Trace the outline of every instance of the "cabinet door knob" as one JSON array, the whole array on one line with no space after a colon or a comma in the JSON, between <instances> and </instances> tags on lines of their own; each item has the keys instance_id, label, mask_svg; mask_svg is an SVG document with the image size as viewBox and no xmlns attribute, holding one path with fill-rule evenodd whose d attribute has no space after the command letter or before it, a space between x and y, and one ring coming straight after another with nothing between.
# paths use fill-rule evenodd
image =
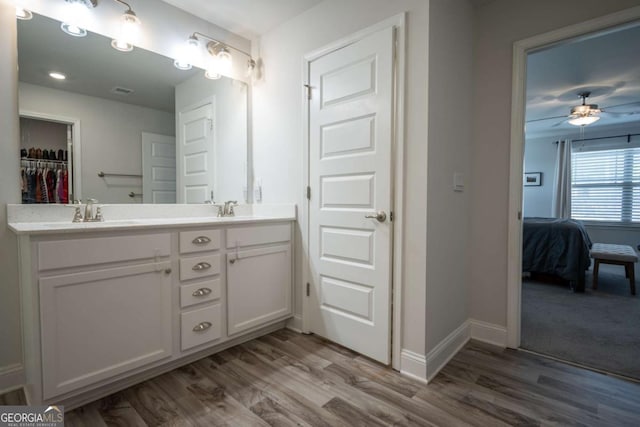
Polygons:
<instances>
[{"instance_id":1,"label":"cabinet door knob","mask_svg":"<svg viewBox=\"0 0 640 427\"><path fill-rule=\"evenodd\" d=\"M193 244L200 245L206 244L212 241L211 240L211 239L206 236L199 236L192 241Z\"/></svg>"},{"instance_id":2,"label":"cabinet door knob","mask_svg":"<svg viewBox=\"0 0 640 427\"><path fill-rule=\"evenodd\" d=\"M171 268L166 268L164 271L166 275L171 274L172 270Z\"/></svg>"},{"instance_id":3,"label":"cabinet door knob","mask_svg":"<svg viewBox=\"0 0 640 427\"><path fill-rule=\"evenodd\" d=\"M193 328L193 331L196 332L200 332L204 331L208 329L212 326L212 323L210 322L201 322Z\"/></svg>"},{"instance_id":4,"label":"cabinet door knob","mask_svg":"<svg viewBox=\"0 0 640 427\"><path fill-rule=\"evenodd\" d=\"M200 271L205 270L211 268L211 264L206 262L202 262L198 263L192 267L192 270L196 271Z\"/></svg>"},{"instance_id":5,"label":"cabinet door knob","mask_svg":"<svg viewBox=\"0 0 640 427\"><path fill-rule=\"evenodd\" d=\"M230 264L234 264L236 260L237 259L231 259L229 260Z\"/></svg>"},{"instance_id":6,"label":"cabinet door knob","mask_svg":"<svg viewBox=\"0 0 640 427\"><path fill-rule=\"evenodd\" d=\"M208 295L213 291L209 288L200 288L192 293L192 296L196 297L200 297Z\"/></svg>"}]
</instances>

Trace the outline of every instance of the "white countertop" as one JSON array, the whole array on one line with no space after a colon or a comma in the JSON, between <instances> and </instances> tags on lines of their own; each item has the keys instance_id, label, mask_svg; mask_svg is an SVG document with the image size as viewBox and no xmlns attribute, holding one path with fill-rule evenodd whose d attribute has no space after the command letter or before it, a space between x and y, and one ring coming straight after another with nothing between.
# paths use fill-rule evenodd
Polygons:
<instances>
[{"instance_id":1,"label":"white countertop","mask_svg":"<svg viewBox=\"0 0 640 427\"><path fill-rule=\"evenodd\" d=\"M101 205L105 221L101 222L83 222L75 223L71 221L73 210L63 206L29 205L8 205L8 228L17 234L57 234L66 233L138 230L152 228L207 226L296 220L296 209L294 204L284 204L280 205L241 205L236 208L236 217L218 217L213 213L214 209L211 205Z\"/></svg>"}]
</instances>

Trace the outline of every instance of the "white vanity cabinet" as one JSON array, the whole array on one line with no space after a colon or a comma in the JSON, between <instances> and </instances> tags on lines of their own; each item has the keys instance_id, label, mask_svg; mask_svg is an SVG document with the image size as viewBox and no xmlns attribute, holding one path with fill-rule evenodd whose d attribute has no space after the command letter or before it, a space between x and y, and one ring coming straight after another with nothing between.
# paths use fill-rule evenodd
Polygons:
<instances>
[{"instance_id":1,"label":"white vanity cabinet","mask_svg":"<svg viewBox=\"0 0 640 427\"><path fill-rule=\"evenodd\" d=\"M221 237L222 231L218 229L203 229L205 230L185 231L179 233L180 251L180 306L182 310L180 316L180 350L184 351L214 342L222 337L222 324L223 318L220 300L222 296L221 276Z\"/></svg>"},{"instance_id":2,"label":"white vanity cabinet","mask_svg":"<svg viewBox=\"0 0 640 427\"><path fill-rule=\"evenodd\" d=\"M42 350L42 395L46 400L171 356L172 352L170 234L161 234L44 241L38 244L38 287L40 303L40 335Z\"/></svg>"},{"instance_id":3,"label":"white vanity cabinet","mask_svg":"<svg viewBox=\"0 0 640 427\"><path fill-rule=\"evenodd\" d=\"M289 219L279 221L229 222L215 221L212 225L186 226L159 225L140 230L81 231L19 235L26 384L34 404L62 404L73 407L101 397L149 377L284 326L284 321L292 316L292 246L293 222Z\"/></svg>"},{"instance_id":4,"label":"white vanity cabinet","mask_svg":"<svg viewBox=\"0 0 640 427\"><path fill-rule=\"evenodd\" d=\"M233 335L255 327L260 324L292 313L291 289L292 285L291 270L291 227L286 224L279 225L240 227L227 230L227 280L228 334Z\"/></svg>"}]
</instances>

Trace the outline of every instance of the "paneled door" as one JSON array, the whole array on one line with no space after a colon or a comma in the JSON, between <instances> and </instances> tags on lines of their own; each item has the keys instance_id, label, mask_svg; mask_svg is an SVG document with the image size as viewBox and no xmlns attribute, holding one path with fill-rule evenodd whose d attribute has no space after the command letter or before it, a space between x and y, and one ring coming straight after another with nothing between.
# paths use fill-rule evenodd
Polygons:
<instances>
[{"instance_id":1,"label":"paneled door","mask_svg":"<svg viewBox=\"0 0 640 427\"><path fill-rule=\"evenodd\" d=\"M142 160L143 182L143 203L176 203L176 154L175 137L143 132L142 135Z\"/></svg>"},{"instance_id":2,"label":"paneled door","mask_svg":"<svg viewBox=\"0 0 640 427\"><path fill-rule=\"evenodd\" d=\"M178 123L177 172L178 203L203 203L214 198L215 178L214 166L215 162L214 155L215 151L214 140L213 103L210 102L199 107L179 113Z\"/></svg>"},{"instance_id":3,"label":"paneled door","mask_svg":"<svg viewBox=\"0 0 640 427\"><path fill-rule=\"evenodd\" d=\"M309 175L311 191L309 211L309 246L311 281L309 301L311 331L385 364L390 363L391 328L392 190L392 165L394 78L394 30L387 28L311 62L309 66L309 83L312 89L309 111Z\"/></svg>"}]
</instances>

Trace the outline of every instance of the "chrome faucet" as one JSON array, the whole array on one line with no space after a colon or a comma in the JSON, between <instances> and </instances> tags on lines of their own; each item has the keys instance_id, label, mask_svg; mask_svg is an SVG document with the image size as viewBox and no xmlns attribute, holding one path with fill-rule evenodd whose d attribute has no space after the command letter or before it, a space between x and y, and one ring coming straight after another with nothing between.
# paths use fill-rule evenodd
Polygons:
<instances>
[{"instance_id":1,"label":"chrome faucet","mask_svg":"<svg viewBox=\"0 0 640 427\"><path fill-rule=\"evenodd\" d=\"M95 203L98 203L98 200L90 198L88 198L85 207L85 211L84 216L82 220L84 222L100 222L104 220L102 216L101 208L96 206L95 213L93 208Z\"/></svg>"},{"instance_id":2,"label":"chrome faucet","mask_svg":"<svg viewBox=\"0 0 640 427\"><path fill-rule=\"evenodd\" d=\"M234 207L238 204L237 201L228 201L224 203L224 204L222 216L235 216Z\"/></svg>"}]
</instances>

